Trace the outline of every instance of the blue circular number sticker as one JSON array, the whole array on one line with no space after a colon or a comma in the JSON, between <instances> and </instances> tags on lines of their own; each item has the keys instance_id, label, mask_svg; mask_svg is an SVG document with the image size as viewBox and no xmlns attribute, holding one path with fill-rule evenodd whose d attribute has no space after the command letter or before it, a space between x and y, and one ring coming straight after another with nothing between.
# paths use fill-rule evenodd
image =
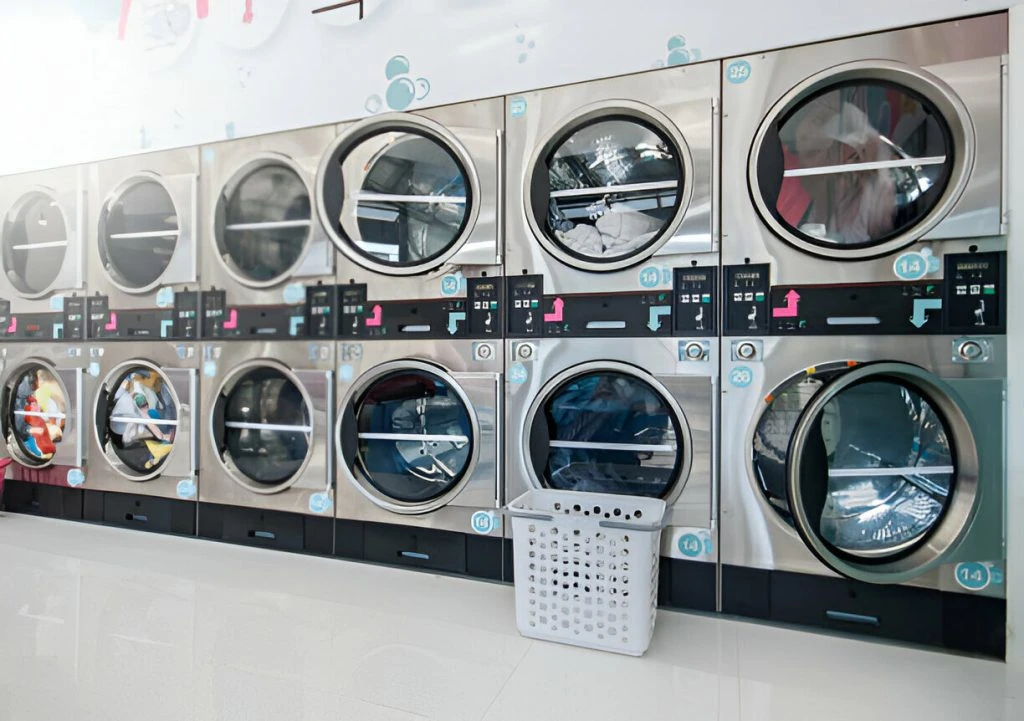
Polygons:
<instances>
[{"instance_id":1,"label":"blue circular number sticker","mask_svg":"<svg viewBox=\"0 0 1024 721\"><path fill-rule=\"evenodd\" d=\"M284 303L290 305L295 305L304 302L306 297L305 287L300 283L292 283L285 286L282 293Z\"/></svg>"},{"instance_id":2,"label":"blue circular number sticker","mask_svg":"<svg viewBox=\"0 0 1024 721\"><path fill-rule=\"evenodd\" d=\"M525 383L528 378L528 372L524 364L520 363L515 363L509 368L508 377L509 382L513 384L520 384Z\"/></svg>"},{"instance_id":3,"label":"blue circular number sticker","mask_svg":"<svg viewBox=\"0 0 1024 721\"><path fill-rule=\"evenodd\" d=\"M986 588L990 585L992 579L990 569L986 564L979 562L964 562L956 565L955 570L955 575L957 583L965 589L972 591L980 591Z\"/></svg>"},{"instance_id":4,"label":"blue circular number sticker","mask_svg":"<svg viewBox=\"0 0 1024 721\"><path fill-rule=\"evenodd\" d=\"M726 69L726 77L728 82L732 84L740 84L746 82L750 77L752 69L750 63L744 60L738 60L729 64Z\"/></svg>"},{"instance_id":5,"label":"blue circular number sticker","mask_svg":"<svg viewBox=\"0 0 1024 721\"><path fill-rule=\"evenodd\" d=\"M444 276L441 280L441 292L443 296L453 296L458 294L461 284L459 276L452 274Z\"/></svg>"},{"instance_id":6,"label":"blue circular number sticker","mask_svg":"<svg viewBox=\"0 0 1024 721\"><path fill-rule=\"evenodd\" d=\"M679 538L678 545L679 550L683 555L691 558L695 558L703 555L705 549L705 545L698 535L692 533L688 533L683 535Z\"/></svg>"},{"instance_id":7,"label":"blue circular number sticker","mask_svg":"<svg viewBox=\"0 0 1024 721\"><path fill-rule=\"evenodd\" d=\"M185 479L180 481L179 481L176 487L176 494L179 498L187 500L195 497L197 492L197 487L195 481L191 479Z\"/></svg>"},{"instance_id":8,"label":"blue circular number sticker","mask_svg":"<svg viewBox=\"0 0 1024 721\"><path fill-rule=\"evenodd\" d=\"M527 103L525 98L521 97L516 97L509 100L509 113L512 118L521 118L526 114L527 108Z\"/></svg>"},{"instance_id":9,"label":"blue circular number sticker","mask_svg":"<svg viewBox=\"0 0 1024 721\"><path fill-rule=\"evenodd\" d=\"M158 307L163 308L167 308L173 306L174 302L174 289L167 287L163 287L157 292L155 300Z\"/></svg>"},{"instance_id":10,"label":"blue circular number sticker","mask_svg":"<svg viewBox=\"0 0 1024 721\"><path fill-rule=\"evenodd\" d=\"M928 262L920 253L914 252L910 252L899 255L896 259L893 266L894 274L900 279L906 281L914 281L922 278L928 273Z\"/></svg>"},{"instance_id":11,"label":"blue circular number sticker","mask_svg":"<svg viewBox=\"0 0 1024 721\"><path fill-rule=\"evenodd\" d=\"M319 492L311 495L309 499L309 509L312 513L321 514L325 513L331 510L333 505L331 498L327 493Z\"/></svg>"},{"instance_id":12,"label":"blue circular number sticker","mask_svg":"<svg viewBox=\"0 0 1024 721\"><path fill-rule=\"evenodd\" d=\"M644 288L653 288L659 285L661 278L661 271L658 267L652 266L648 266L639 271L639 285Z\"/></svg>"},{"instance_id":13,"label":"blue circular number sticker","mask_svg":"<svg viewBox=\"0 0 1024 721\"><path fill-rule=\"evenodd\" d=\"M83 485L85 481L85 473L80 469L74 468L67 471L66 480L68 486L75 488Z\"/></svg>"},{"instance_id":14,"label":"blue circular number sticker","mask_svg":"<svg viewBox=\"0 0 1024 721\"><path fill-rule=\"evenodd\" d=\"M500 516L496 513L492 511L476 511L471 518L471 528L476 534L486 535L496 531L500 528Z\"/></svg>"},{"instance_id":15,"label":"blue circular number sticker","mask_svg":"<svg viewBox=\"0 0 1024 721\"><path fill-rule=\"evenodd\" d=\"M732 385L739 388L744 388L749 386L753 380L753 372L751 368L744 366L739 366L730 371L729 380Z\"/></svg>"}]
</instances>

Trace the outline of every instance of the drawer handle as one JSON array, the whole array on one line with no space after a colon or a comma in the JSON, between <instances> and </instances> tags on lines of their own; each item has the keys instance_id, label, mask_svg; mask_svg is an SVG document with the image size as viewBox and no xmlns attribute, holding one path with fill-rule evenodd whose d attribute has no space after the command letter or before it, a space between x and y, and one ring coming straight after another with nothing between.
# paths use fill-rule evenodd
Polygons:
<instances>
[{"instance_id":1,"label":"drawer handle","mask_svg":"<svg viewBox=\"0 0 1024 721\"><path fill-rule=\"evenodd\" d=\"M859 614L855 614L837 611L827 610L826 615L829 620L831 620L863 625L878 627L880 626L880 619L876 616L872 616Z\"/></svg>"},{"instance_id":2,"label":"drawer handle","mask_svg":"<svg viewBox=\"0 0 1024 721\"><path fill-rule=\"evenodd\" d=\"M587 321L585 328L588 330L618 330L625 329L627 325L625 321L617 320L604 320L602 321Z\"/></svg>"},{"instance_id":3,"label":"drawer handle","mask_svg":"<svg viewBox=\"0 0 1024 721\"><path fill-rule=\"evenodd\" d=\"M416 559L419 560L430 560L430 555L425 553L406 551L402 551L398 554L403 557Z\"/></svg>"},{"instance_id":4,"label":"drawer handle","mask_svg":"<svg viewBox=\"0 0 1024 721\"><path fill-rule=\"evenodd\" d=\"M276 540L276 534L268 531L250 530L248 534L249 538L257 538L271 540Z\"/></svg>"},{"instance_id":5,"label":"drawer handle","mask_svg":"<svg viewBox=\"0 0 1024 721\"><path fill-rule=\"evenodd\" d=\"M141 514L126 513L125 520L130 521L137 521L145 524L149 520L147 515Z\"/></svg>"}]
</instances>

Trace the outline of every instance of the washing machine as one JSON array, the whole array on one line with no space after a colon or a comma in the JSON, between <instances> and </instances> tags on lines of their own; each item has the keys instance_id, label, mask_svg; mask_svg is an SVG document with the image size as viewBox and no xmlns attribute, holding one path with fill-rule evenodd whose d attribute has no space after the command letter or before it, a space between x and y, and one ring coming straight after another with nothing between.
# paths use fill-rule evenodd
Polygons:
<instances>
[{"instance_id":1,"label":"washing machine","mask_svg":"<svg viewBox=\"0 0 1024 721\"><path fill-rule=\"evenodd\" d=\"M202 147L203 238L200 255L203 278L202 304L203 338L245 339L301 338L310 335L333 339L334 248L313 210L313 188L317 167L337 129L332 125L219 143ZM324 312L307 325L307 293Z\"/></svg>"},{"instance_id":2,"label":"washing machine","mask_svg":"<svg viewBox=\"0 0 1024 721\"><path fill-rule=\"evenodd\" d=\"M590 302L597 295L607 304L638 304L652 290L667 294L650 309L651 327L680 335L717 336L717 319L712 304L718 264L718 170L720 65L704 63L543 90L507 98L507 223L506 274L535 276L542 298L539 309L530 309L528 330L538 338L577 306L602 307ZM706 274L701 284L713 286L675 313L666 298L675 288L677 272Z\"/></svg>"},{"instance_id":3,"label":"washing machine","mask_svg":"<svg viewBox=\"0 0 1024 721\"><path fill-rule=\"evenodd\" d=\"M331 554L333 547L334 486L334 452L331 440L334 412L334 343L228 341L221 343L204 343L199 395L203 416L200 432L199 537L296 552Z\"/></svg>"},{"instance_id":4,"label":"washing machine","mask_svg":"<svg viewBox=\"0 0 1024 721\"><path fill-rule=\"evenodd\" d=\"M76 166L0 178L0 212L4 213L0 235L0 260L3 272L0 276L0 339L11 340L80 342L84 339L85 287L84 247L86 210L85 195L85 168Z\"/></svg>"},{"instance_id":5,"label":"washing machine","mask_svg":"<svg viewBox=\"0 0 1024 721\"><path fill-rule=\"evenodd\" d=\"M466 303L470 282L482 279L488 285L500 282L502 257L503 101L497 98L406 113L385 113L357 123L339 126L339 133L322 158L316 182L316 204L320 221L341 255L337 270L339 305L358 311L340 325L339 334L342 338L381 337L391 328L390 338L432 340L469 337ZM495 334L501 335L501 315L493 312L487 320Z\"/></svg>"},{"instance_id":6,"label":"washing machine","mask_svg":"<svg viewBox=\"0 0 1024 721\"><path fill-rule=\"evenodd\" d=\"M195 147L103 161L90 166L89 197L91 230L88 269L87 337L93 340L196 340L200 337L197 274L197 231L199 148Z\"/></svg>"},{"instance_id":7,"label":"washing machine","mask_svg":"<svg viewBox=\"0 0 1024 721\"><path fill-rule=\"evenodd\" d=\"M196 419L200 349L197 344L160 341L117 343L91 347L87 371L95 386L87 405L89 481L84 500L84 520L154 532L195 535L198 480L198 451Z\"/></svg>"},{"instance_id":8,"label":"washing machine","mask_svg":"<svg viewBox=\"0 0 1024 721\"><path fill-rule=\"evenodd\" d=\"M712 611L717 608L717 489L716 474L718 357L708 341L648 338L614 342L599 338L574 337L507 341L505 503L534 488L618 494L663 498L668 505L663 541L659 602L665 605ZM511 526L506 527L506 539L511 539Z\"/></svg>"},{"instance_id":9,"label":"washing machine","mask_svg":"<svg viewBox=\"0 0 1024 721\"><path fill-rule=\"evenodd\" d=\"M345 557L495 580L502 579L503 548L499 496L503 421L502 354L500 341L459 340L447 341L340 343L338 381L339 407L335 437L338 466L336 554Z\"/></svg>"},{"instance_id":10,"label":"washing machine","mask_svg":"<svg viewBox=\"0 0 1024 721\"><path fill-rule=\"evenodd\" d=\"M3 385L0 400L0 429L3 435L0 457L10 460L6 466L3 502L6 511L77 520L83 519L83 488L86 483L86 448L83 425L83 404L88 396L90 385L86 372L87 354L84 346L73 344L5 343L0 346L0 381Z\"/></svg>"}]
</instances>

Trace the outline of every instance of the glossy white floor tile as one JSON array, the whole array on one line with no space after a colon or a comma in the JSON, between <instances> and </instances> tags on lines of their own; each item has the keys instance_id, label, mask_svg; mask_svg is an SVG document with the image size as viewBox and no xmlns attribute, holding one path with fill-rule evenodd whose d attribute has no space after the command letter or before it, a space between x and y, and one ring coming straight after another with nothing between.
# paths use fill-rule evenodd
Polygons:
<instances>
[{"instance_id":1,"label":"glossy white floor tile","mask_svg":"<svg viewBox=\"0 0 1024 721\"><path fill-rule=\"evenodd\" d=\"M892 718L902 721L1021 721L1024 717L1024 678L1015 678L999 663L696 615L662 612L650 652L639 659L526 640L515 632L513 590L499 585L18 516L0 516L0 721L96 720L296 721L617 720L837 721Z\"/></svg>"}]
</instances>

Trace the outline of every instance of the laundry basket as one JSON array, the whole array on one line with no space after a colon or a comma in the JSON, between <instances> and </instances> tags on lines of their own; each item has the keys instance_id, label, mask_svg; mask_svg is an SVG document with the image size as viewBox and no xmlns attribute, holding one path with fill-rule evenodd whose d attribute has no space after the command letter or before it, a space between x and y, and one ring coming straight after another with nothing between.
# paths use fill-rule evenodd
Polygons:
<instances>
[{"instance_id":1,"label":"laundry basket","mask_svg":"<svg viewBox=\"0 0 1024 721\"><path fill-rule=\"evenodd\" d=\"M647 650L653 633L656 613L660 539L666 512L664 500L607 494L549 490L531 490L507 505L513 531L517 627L523 636L639 656Z\"/></svg>"}]
</instances>

